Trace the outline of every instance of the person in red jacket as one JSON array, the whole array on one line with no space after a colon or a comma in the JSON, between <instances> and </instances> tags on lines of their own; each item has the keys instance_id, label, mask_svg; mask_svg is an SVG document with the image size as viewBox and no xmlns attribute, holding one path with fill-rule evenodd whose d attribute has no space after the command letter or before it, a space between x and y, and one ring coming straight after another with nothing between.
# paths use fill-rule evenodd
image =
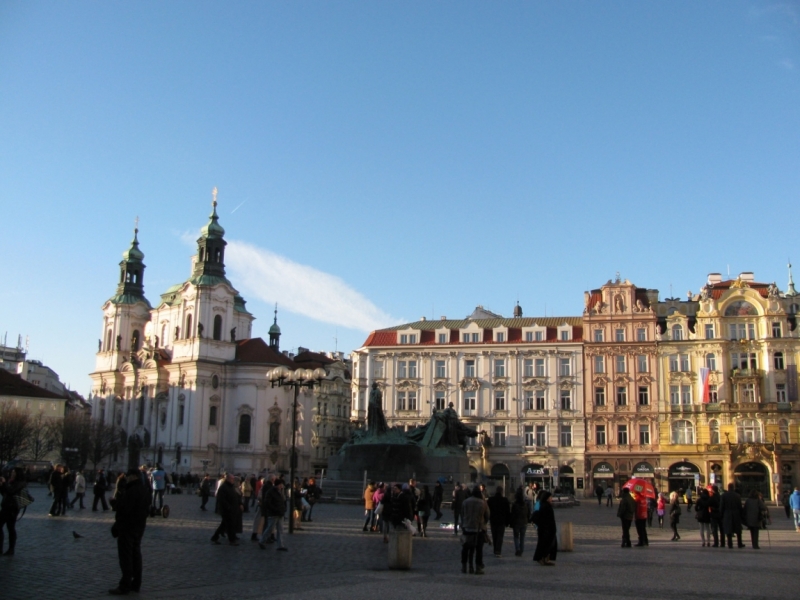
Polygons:
<instances>
[{"instance_id":1,"label":"person in red jacket","mask_svg":"<svg viewBox=\"0 0 800 600\"><path fill-rule=\"evenodd\" d=\"M638 539L637 547L649 546L647 531L648 504L647 499L643 493L638 493L635 498L636 504L635 523Z\"/></svg>"}]
</instances>

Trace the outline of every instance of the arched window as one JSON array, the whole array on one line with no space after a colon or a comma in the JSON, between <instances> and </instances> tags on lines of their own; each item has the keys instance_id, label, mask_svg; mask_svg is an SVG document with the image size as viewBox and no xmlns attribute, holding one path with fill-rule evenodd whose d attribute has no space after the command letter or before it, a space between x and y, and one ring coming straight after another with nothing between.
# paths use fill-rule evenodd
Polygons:
<instances>
[{"instance_id":1,"label":"arched window","mask_svg":"<svg viewBox=\"0 0 800 600\"><path fill-rule=\"evenodd\" d=\"M742 419L737 426L737 435L739 443L754 442L763 442L762 429L760 423L754 419Z\"/></svg>"},{"instance_id":2,"label":"arched window","mask_svg":"<svg viewBox=\"0 0 800 600\"><path fill-rule=\"evenodd\" d=\"M106 341L105 350L108 351L112 351L113 347L112 335L112 331L110 328L107 330Z\"/></svg>"},{"instance_id":3,"label":"arched window","mask_svg":"<svg viewBox=\"0 0 800 600\"><path fill-rule=\"evenodd\" d=\"M209 427L217 427L217 422L218 406L211 406L209 409L209 421L208 423Z\"/></svg>"},{"instance_id":4,"label":"arched window","mask_svg":"<svg viewBox=\"0 0 800 600\"><path fill-rule=\"evenodd\" d=\"M166 346L167 340L167 329L166 331L167 326L166 324L162 324L161 333L161 343Z\"/></svg>"},{"instance_id":5,"label":"arched window","mask_svg":"<svg viewBox=\"0 0 800 600\"><path fill-rule=\"evenodd\" d=\"M754 306L748 302L744 301L735 301L726 308L724 313L726 317L737 316L756 316L758 313Z\"/></svg>"},{"instance_id":6,"label":"arched window","mask_svg":"<svg viewBox=\"0 0 800 600\"><path fill-rule=\"evenodd\" d=\"M720 444L720 435L719 420L712 420L709 422L710 440L710 444Z\"/></svg>"},{"instance_id":7,"label":"arched window","mask_svg":"<svg viewBox=\"0 0 800 600\"><path fill-rule=\"evenodd\" d=\"M186 318L186 326L185 335L186 339L193 337L192 334L192 315L188 315Z\"/></svg>"},{"instance_id":8,"label":"arched window","mask_svg":"<svg viewBox=\"0 0 800 600\"><path fill-rule=\"evenodd\" d=\"M215 257L214 262L219 263L223 262L222 261L222 255L221 251L219 248L215 249Z\"/></svg>"},{"instance_id":9,"label":"arched window","mask_svg":"<svg viewBox=\"0 0 800 600\"><path fill-rule=\"evenodd\" d=\"M671 430L672 444L694 444L694 431L692 423L687 420L678 420L672 423Z\"/></svg>"},{"instance_id":10,"label":"arched window","mask_svg":"<svg viewBox=\"0 0 800 600\"><path fill-rule=\"evenodd\" d=\"M672 340L683 340L683 330L681 325L676 324L671 327L672 335Z\"/></svg>"},{"instance_id":11,"label":"arched window","mask_svg":"<svg viewBox=\"0 0 800 600\"><path fill-rule=\"evenodd\" d=\"M199 250L199 262L204 262L205 256L204 250L205 249L201 248Z\"/></svg>"},{"instance_id":12,"label":"arched window","mask_svg":"<svg viewBox=\"0 0 800 600\"><path fill-rule=\"evenodd\" d=\"M779 431L779 443L784 444L790 444L788 422L785 418L778 421Z\"/></svg>"},{"instance_id":13,"label":"arched window","mask_svg":"<svg viewBox=\"0 0 800 600\"><path fill-rule=\"evenodd\" d=\"M251 416L248 414L244 414L240 416L238 435L238 444L250 444L251 436Z\"/></svg>"},{"instance_id":14,"label":"arched window","mask_svg":"<svg viewBox=\"0 0 800 600\"><path fill-rule=\"evenodd\" d=\"M714 353L708 353L706 356L706 368L712 371L716 371L716 357Z\"/></svg>"},{"instance_id":15,"label":"arched window","mask_svg":"<svg viewBox=\"0 0 800 600\"><path fill-rule=\"evenodd\" d=\"M214 317L213 336L213 340L221 340L222 332L222 319L221 315L217 315Z\"/></svg>"}]
</instances>

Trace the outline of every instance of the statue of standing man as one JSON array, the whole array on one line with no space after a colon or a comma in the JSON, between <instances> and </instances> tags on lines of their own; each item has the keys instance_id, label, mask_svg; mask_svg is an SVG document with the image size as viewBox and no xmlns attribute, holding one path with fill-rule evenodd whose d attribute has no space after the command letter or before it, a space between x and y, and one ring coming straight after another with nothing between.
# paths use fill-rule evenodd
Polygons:
<instances>
[{"instance_id":1,"label":"statue of standing man","mask_svg":"<svg viewBox=\"0 0 800 600\"><path fill-rule=\"evenodd\" d=\"M381 435L387 432L388 426L382 408L382 394L378 386L377 382L373 382L369 397L367 421L367 430L369 436L376 436Z\"/></svg>"}]
</instances>

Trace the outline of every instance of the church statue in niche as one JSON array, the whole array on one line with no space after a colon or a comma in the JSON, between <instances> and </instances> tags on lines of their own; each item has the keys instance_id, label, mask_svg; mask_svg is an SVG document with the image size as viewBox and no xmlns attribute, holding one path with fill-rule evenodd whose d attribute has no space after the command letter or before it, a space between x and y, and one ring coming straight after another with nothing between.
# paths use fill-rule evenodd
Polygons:
<instances>
[{"instance_id":1,"label":"church statue in niche","mask_svg":"<svg viewBox=\"0 0 800 600\"><path fill-rule=\"evenodd\" d=\"M279 439L280 423L276 422L271 422L269 425L269 446L279 446Z\"/></svg>"}]
</instances>

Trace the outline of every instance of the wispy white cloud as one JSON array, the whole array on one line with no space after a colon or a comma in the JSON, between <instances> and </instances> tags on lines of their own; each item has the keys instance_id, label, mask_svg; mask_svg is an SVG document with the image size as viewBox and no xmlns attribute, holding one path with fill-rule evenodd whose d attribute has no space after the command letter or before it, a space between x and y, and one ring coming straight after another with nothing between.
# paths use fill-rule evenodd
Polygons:
<instances>
[{"instance_id":1,"label":"wispy white cloud","mask_svg":"<svg viewBox=\"0 0 800 600\"><path fill-rule=\"evenodd\" d=\"M397 322L340 278L292 261L285 257L247 243L228 240L225 262L229 278L240 291L269 303L278 302L280 308L323 322L363 331L369 331L389 326Z\"/></svg>"}]
</instances>

